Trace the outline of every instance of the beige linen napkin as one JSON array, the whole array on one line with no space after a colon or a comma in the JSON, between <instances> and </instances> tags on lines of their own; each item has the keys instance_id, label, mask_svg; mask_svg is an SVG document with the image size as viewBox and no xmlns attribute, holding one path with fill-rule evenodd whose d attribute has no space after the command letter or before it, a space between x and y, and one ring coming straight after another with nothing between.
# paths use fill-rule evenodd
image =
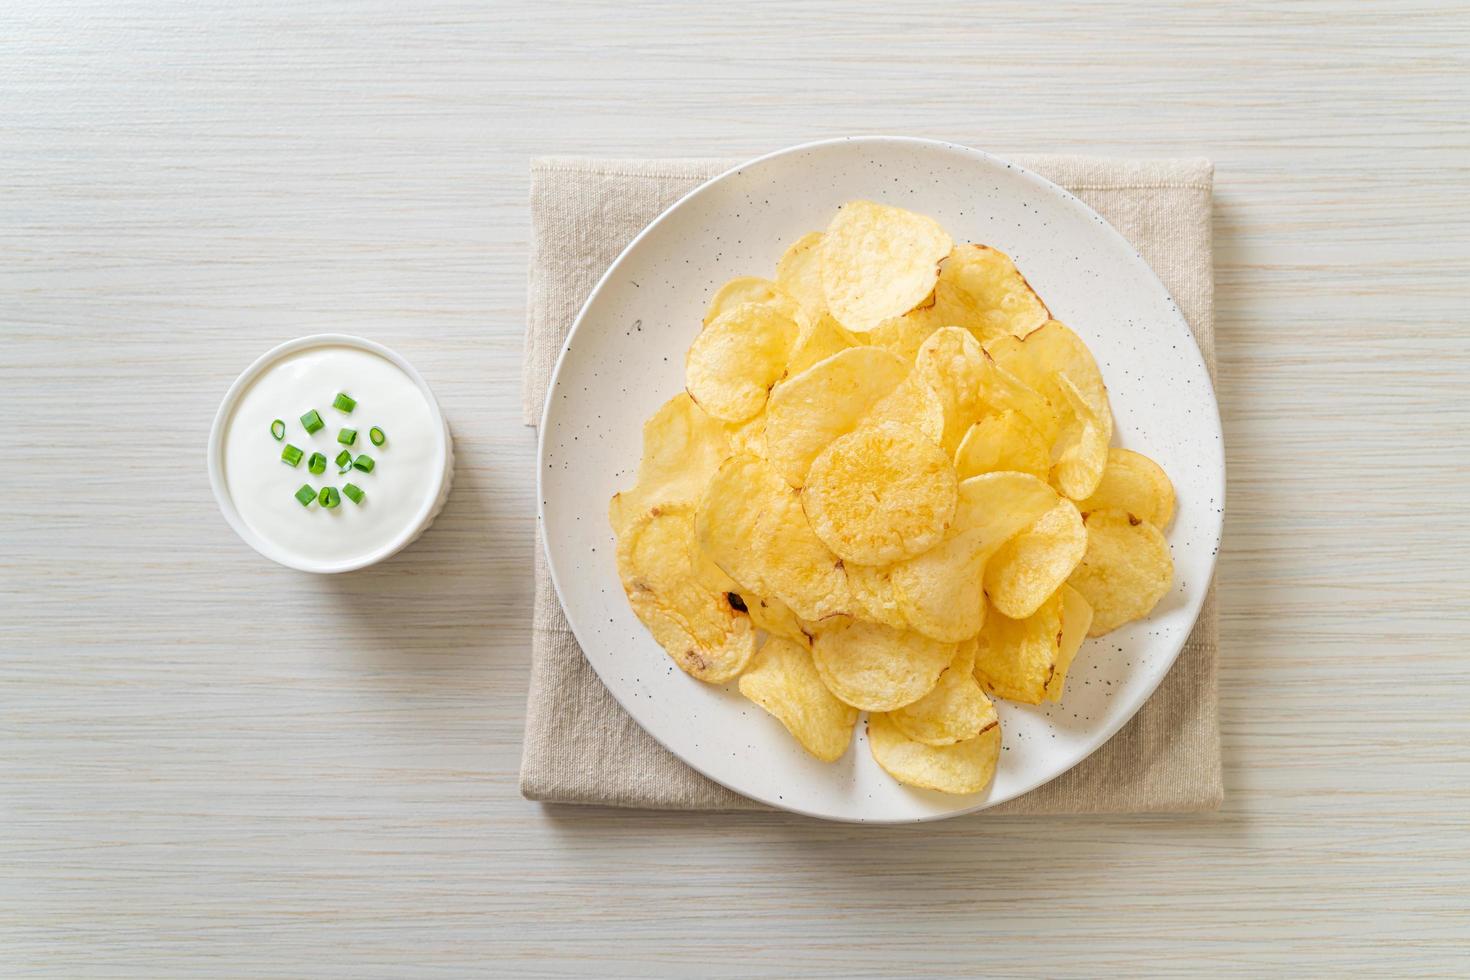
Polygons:
<instances>
[{"instance_id":1,"label":"beige linen napkin","mask_svg":"<svg viewBox=\"0 0 1470 980\"><path fill-rule=\"evenodd\" d=\"M670 809L765 809L695 772L654 741L618 705L588 665L568 626L546 570L542 543L536 543L531 675L521 776L521 793L531 800ZM697 185L741 161L550 158L532 162L532 227L527 335L523 379L523 412L526 423L536 425L564 337L592 287L628 242L663 210ZM1169 675L1130 723L1093 755L1055 780L986 813L1074 813L1183 812L1216 809L1222 798L1216 679L1218 623L1212 587L1199 620ZM1211 227L1212 164L1205 160L1130 160L1072 156L1017 156L1013 161L1074 192L1130 240L1160 277L1188 319L1213 376L1214 356Z\"/></svg>"}]
</instances>

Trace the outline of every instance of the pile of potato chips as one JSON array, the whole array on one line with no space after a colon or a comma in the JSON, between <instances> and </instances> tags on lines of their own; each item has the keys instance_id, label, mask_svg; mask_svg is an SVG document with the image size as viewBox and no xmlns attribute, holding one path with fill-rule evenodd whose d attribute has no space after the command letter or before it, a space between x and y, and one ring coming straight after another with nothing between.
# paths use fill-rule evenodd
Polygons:
<instances>
[{"instance_id":1,"label":"pile of potato chips","mask_svg":"<svg viewBox=\"0 0 1470 980\"><path fill-rule=\"evenodd\" d=\"M1172 484L1159 466L1140 454L1111 446L1112 419L1103 378L1085 343L1050 313L1007 255L984 245L955 244L935 220L894 207L856 200L841 207L827 229L801 238L781 257L774 280L739 277L718 290L686 357L686 388L647 421L637 483L610 502L620 576L633 610L680 667L699 680L720 685L739 677L739 691L781 721L811 754L830 762L845 754L860 712L868 712L868 742L878 764L902 783L953 793L980 792L994 776L1001 733L992 696L1032 704L1059 700L1081 641L1147 615L1169 588L1174 569L1163 533L1175 508Z\"/></svg>"}]
</instances>

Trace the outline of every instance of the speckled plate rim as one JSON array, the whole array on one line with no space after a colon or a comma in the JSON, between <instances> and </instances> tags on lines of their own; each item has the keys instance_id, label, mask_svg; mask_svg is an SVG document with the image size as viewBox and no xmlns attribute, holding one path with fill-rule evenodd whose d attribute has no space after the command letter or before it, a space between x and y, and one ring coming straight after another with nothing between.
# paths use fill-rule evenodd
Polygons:
<instances>
[{"instance_id":1,"label":"speckled plate rim","mask_svg":"<svg viewBox=\"0 0 1470 980\"><path fill-rule=\"evenodd\" d=\"M549 421L567 356L602 293L632 253L678 211L727 180L764 163L787 156L844 144L879 146L886 144L918 145L952 152L968 159L1008 169L1023 180L1052 193L1087 220L1097 222L1121 250L1132 256L1143 274L1167 298L1202 370L1205 362L1194 335L1165 286L1134 246L1097 212L1066 189L1026 169L987 152L951 142L906 136L854 136L797 144L747 160L706 181L674 202L627 244L597 282L580 309L560 349L547 389L538 426L537 469L537 520L541 527L548 573L574 636L583 650L590 632L580 625L576 611L569 607L545 524L547 496L544 485ZM1062 776L1092 755L1134 717L1172 669L1202 611L1215 570L1223 528L1226 482L1223 431L1216 394L1208 370L1202 372L1214 434L1217 508L1211 525L1206 583L1191 592L1185 613L1192 628L1181 631L1169 657L1108 724L1101 725L1069 764L1001 795L990 793L976 803L912 817L852 816L816 811L740 787L712 773L676 746L642 726L660 745L702 775L736 793L779 810L834 822L885 825L924 823L967 815L1010 801ZM640 713L603 677L605 688L636 722ZM596 660L587 658L592 668L602 676Z\"/></svg>"}]
</instances>

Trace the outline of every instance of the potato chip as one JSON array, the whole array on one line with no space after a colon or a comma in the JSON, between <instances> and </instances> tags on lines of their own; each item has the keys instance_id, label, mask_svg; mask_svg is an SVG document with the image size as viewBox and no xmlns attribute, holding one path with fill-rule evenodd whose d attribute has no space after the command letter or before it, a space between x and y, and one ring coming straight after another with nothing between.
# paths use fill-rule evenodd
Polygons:
<instances>
[{"instance_id":1,"label":"potato chip","mask_svg":"<svg viewBox=\"0 0 1470 980\"><path fill-rule=\"evenodd\" d=\"M917 701L932 689L956 652L955 645L936 642L920 635L879 624L855 621L848 628L835 632L818 634L813 643L813 661L823 681L837 698L857 708L874 711L892 710Z\"/></svg>"},{"instance_id":2,"label":"potato chip","mask_svg":"<svg viewBox=\"0 0 1470 980\"><path fill-rule=\"evenodd\" d=\"M900 385L910 368L894 355L874 347L856 347L842 351L783 381L772 390L766 412L767 446L771 462L792 487L802 487L810 463L837 438L855 429L876 403Z\"/></svg>"},{"instance_id":3,"label":"potato chip","mask_svg":"<svg viewBox=\"0 0 1470 980\"><path fill-rule=\"evenodd\" d=\"M798 374L815 364L849 347L857 346L857 340L831 317L824 314L810 320L801 327L796 341L789 356L786 368L786 377Z\"/></svg>"},{"instance_id":4,"label":"potato chip","mask_svg":"<svg viewBox=\"0 0 1470 980\"><path fill-rule=\"evenodd\" d=\"M867 333L860 336L866 343L883 348L899 356L908 363L913 363L921 346L935 330L944 325L939 322L932 306L923 306L910 311L902 316L889 318L880 322Z\"/></svg>"},{"instance_id":5,"label":"potato chip","mask_svg":"<svg viewBox=\"0 0 1470 980\"><path fill-rule=\"evenodd\" d=\"M761 597L751 590L736 585L734 591L738 598L738 603L744 603L747 612L756 628L770 635L790 640L804 646L809 646L811 637L802 626L802 622L784 603L773 597Z\"/></svg>"},{"instance_id":6,"label":"potato chip","mask_svg":"<svg viewBox=\"0 0 1470 980\"><path fill-rule=\"evenodd\" d=\"M1162 529L1172 520L1175 504L1175 494L1168 476L1158 464L1144 455L1130 450L1115 447L1109 449L1107 460L1101 479L1091 495L1078 503L1079 510L1085 515L1095 510L1116 509L1124 510L1149 522Z\"/></svg>"},{"instance_id":7,"label":"potato chip","mask_svg":"<svg viewBox=\"0 0 1470 980\"><path fill-rule=\"evenodd\" d=\"M887 625L897 629L908 629L909 625L899 608L897 594L891 582L891 566L869 566L854 564L844 564L851 597L851 614L859 619Z\"/></svg>"},{"instance_id":8,"label":"potato chip","mask_svg":"<svg viewBox=\"0 0 1470 980\"><path fill-rule=\"evenodd\" d=\"M745 453L767 459L766 434L766 414L761 412L741 422L724 423L728 441L728 450L725 455ZM710 475L714 474L711 468Z\"/></svg>"},{"instance_id":9,"label":"potato chip","mask_svg":"<svg viewBox=\"0 0 1470 980\"><path fill-rule=\"evenodd\" d=\"M846 329L864 333L885 319L902 315L925 302L938 278L938 264L949 252L953 241L933 218L869 201L852 201L842 206L819 244L821 274L827 308Z\"/></svg>"},{"instance_id":10,"label":"potato chip","mask_svg":"<svg viewBox=\"0 0 1470 980\"><path fill-rule=\"evenodd\" d=\"M695 503L721 462L730 454L730 442L724 425L704 412L686 393L682 392L662 406L643 426L643 448L635 486L614 496L610 508L610 521L616 535L621 536L627 513L636 513L656 503Z\"/></svg>"},{"instance_id":11,"label":"potato chip","mask_svg":"<svg viewBox=\"0 0 1470 980\"><path fill-rule=\"evenodd\" d=\"M803 508L817 536L843 560L868 565L882 565L926 551L941 540L952 522L957 502L957 480L952 463L934 442L913 428L891 421L862 427L836 440L812 462L801 497Z\"/></svg>"},{"instance_id":12,"label":"potato chip","mask_svg":"<svg viewBox=\"0 0 1470 980\"><path fill-rule=\"evenodd\" d=\"M802 619L815 621L846 612L851 603L842 562L817 538L804 516L799 498L767 462L751 455L736 455L727 460L715 474L700 501L696 518L697 541L714 563L750 592L779 599Z\"/></svg>"},{"instance_id":13,"label":"potato chip","mask_svg":"<svg viewBox=\"0 0 1470 980\"><path fill-rule=\"evenodd\" d=\"M1123 510L1098 510L1089 514L1086 520L1087 544L1085 554L1068 581L1093 608L1093 619L1087 635L1099 636L1131 621L1147 616L1169 589L1173 574L1173 565L1166 539L1154 525Z\"/></svg>"},{"instance_id":14,"label":"potato chip","mask_svg":"<svg viewBox=\"0 0 1470 980\"><path fill-rule=\"evenodd\" d=\"M985 610L983 587L987 562L1008 540L1029 527L1060 502L1055 491L1036 477L1019 473L994 473L972 478L960 484L954 526L947 539L929 551L891 566L889 573L900 616L914 630L939 641L956 642L974 637L983 626Z\"/></svg>"},{"instance_id":15,"label":"potato chip","mask_svg":"<svg viewBox=\"0 0 1470 980\"><path fill-rule=\"evenodd\" d=\"M832 762L841 757L849 746L858 715L858 710L837 699L825 686L812 663L812 655L807 648L784 638L772 637L763 644L739 680L740 693L779 720L807 751L822 761Z\"/></svg>"},{"instance_id":16,"label":"potato chip","mask_svg":"<svg viewBox=\"0 0 1470 980\"><path fill-rule=\"evenodd\" d=\"M686 389L697 404L714 417L731 422L743 421L760 412L771 388L783 374L798 331L796 322L773 306L756 303L745 303L723 312L696 337L686 356Z\"/></svg>"},{"instance_id":17,"label":"potato chip","mask_svg":"<svg viewBox=\"0 0 1470 980\"><path fill-rule=\"evenodd\" d=\"M720 316L741 305L752 304L770 306L801 326L806 318L799 303L776 283L757 277L745 276L730 280L716 292L710 303L702 323L707 326Z\"/></svg>"},{"instance_id":18,"label":"potato chip","mask_svg":"<svg viewBox=\"0 0 1470 980\"><path fill-rule=\"evenodd\" d=\"M1051 482L1063 493L1074 500L1085 499L1095 491L1101 480L1108 457L1107 435L1091 407L1066 375L1062 373L1057 379L1065 407L1063 429L1053 447L1052 456Z\"/></svg>"},{"instance_id":19,"label":"potato chip","mask_svg":"<svg viewBox=\"0 0 1470 980\"><path fill-rule=\"evenodd\" d=\"M1036 611L1024 619L1013 619L992 608L978 639L974 676L987 693L993 696L1029 704L1038 704L1047 698L1048 684L1055 675L1061 658L1060 647L1063 630L1063 591L1059 589L1043 601Z\"/></svg>"},{"instance_id":20,"label":"potato chip","mask_svg":"<svg viewBox=\"0 0 1470 980\"><path fill-rule=\"evenodd\" d=\"M618 543L617 560L620 577L632 609L674 661L691 676L710 683L721 684L740 674L755 651L755 631L749 617L732 603L727 592L712 589L694 569L698 553L694 531L694 509L686 504L654 507L631 516Z\"/></svg>"},{"instance_id":21,"label":"potato chip","mask_svg":"<svg viewBox=\"0 0 1470 980\"><path fill-rule=\"evenodd\" d=\"M1088 545L1086 531L1076 506L1069 500L1062 500L1023 531L1004 544L987 563L984 579L986 592L994 608L1012 619L1026 619L1072 575Z\"/></svg>"},{"instance_id":22,"label":"potato chip","mask_svg":"<svg viewBox=\"0 0 1470 980\"><path fill-rule=\"evenodd\" d=\"M982 410L978 397L982 373L986 370L983 350L969 333L958 327L947 326L934 331L921 346L916 356L913 377L936 392L943 407L945 424L940 444L952 457L965 433Z\"/></svg>"},{"instance_id":23,"label":"potato chip","mask_svg":"<svg viewBox=\"0 0 1470 980\"><path fill-rule=\"evenodd\" d=\"M987 415L973 425L965 435L956 453L955 466L960 479L993 472L1019 472L1033 475L1043 480L1047 479L1050 469L1050 447L1039 432L1016 410L1007 410L995 415Z\"/></svg>"},{"instance_id":24,"label":"potato chip","mask_svg":"<svg viewBox=\"0 0 1470 980\"><path fill-rule=\"evenodd\" d=\"M933 689L918 701L890 712L888 716L905 736L928 745L941 746L973 738L986 728L999 722L995 707L982 690L973 673L976 650L975 641L968 641L960 645L954 658Z\"/></svg>"},{"instance_id":25,"label":"potato chip","mask_svg":"<svg viewBox=\"0 0 1470 980\"><path fill-rule=\"evenodd\" d=\"M944 407L939 395L912 373L890 393L878 401L864 418L864 425L886 421L898 422L918 430L937 445L942 440L945 422Z\"/></svg>"},{"instance_id":26,"label":"potato chip","mask_svg":"<svg viewBox=\"0 0 1470 980\"><path fill-rule=\"evenodd\" d=\"M1062 597L1062 630L1059 641L1059 648L1054 670L1045 687L1047 701L1056 702L1061 700L1066 677L1092 623L1093 610L1082 595L1070 585L1064 584L1061 589Z\"/></svg>"},{"instance_id":27,"label":"potato chip","mask_svg":"<svg viewBox=\"0 0 1470 980\"><path fill-rule=\"evenodd\" d=\"M776 273L777 284L798 303L809 319L814 322L826 314L826 301L821 272L820 247L823 237L822 232L812 232L805 235L789 247L778 262Z\"/></svg>"},{"instance_id":28,"label":"potato chip","mask_svg":"<svg viewBox=\"0 0 1470 980\"><path fill-rule=\"evenodd\" d=\"M1108 442L1112 433L1111 416L1105 384L1094 357L1081 338L1059 321L1050 320L1022 339L1004 336L985 345L999 365L1059 406L1063 398L1056 379L1061 373L1068 376L1091 409Z\"/></svg>"},{"instance_id":29,"label":"potato chip","mask_svg":"<svg viewBox=\"0 0 1470 980\"><path fill-rule=\"evenodd\" d=\"M968 330L982 343L999 336L1010 335L1023 337L1040 327L1050 317L1047 309L1006 253L984 245L956 245L943 263L935 288L935 314L946 325L960 326Z\"/></svg>"},{"instance_id":30,"label":"potato chip","mask_svg":"<svg viewBox=\"0 0 1470 980\"><path fill-rule=\"evenodd\" d=\"M867 730L870 751L878 765L900 782L912 786L954 794L968 794L980 792L992 781L998 761L1001 742L999 721L973 738L945 746L932 746L908 738L887 713L869 715Z\"/></svg>"}]
</instances>

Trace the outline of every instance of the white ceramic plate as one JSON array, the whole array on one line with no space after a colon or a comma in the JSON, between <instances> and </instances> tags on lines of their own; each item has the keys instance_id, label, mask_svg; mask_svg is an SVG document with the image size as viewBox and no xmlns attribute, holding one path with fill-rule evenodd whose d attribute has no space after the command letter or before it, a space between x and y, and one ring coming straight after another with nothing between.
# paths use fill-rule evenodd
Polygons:
<instances>
[{"instance_id":1,"label":"white ceramic plate","mask_svg":"<svg viewBox=\"0 0 1470 980\"><path fill-rule=\"evenodd\" d=\"M671 207L630 244L591 294L568 338L554 377L541 426L539 457L540 515L553 580L573 630L589 661L617 700L652 736L691 766L733 790L776 807L834 820L897 822L942 818L999 804L1054 778L1088 756L1133 716L1172 665L1200 611L1212 573L1222 525L1224 466L1219 416L1207 371L1189 328L1161 283L1131 245L1089 208L1058 186L992 156L953 144L902 138L856 138L798 146L756 159L705 184ZM1055 315L1086 339L1106 376L1116 421L1115 443L1145 452L1161 463L1177 485L1178 513L1167 533L1176 566L1174 586L1148 619L1084 643L1060 705L1033 708L999 701L1004 747L994 783L979 795L953 796L903 787L879 769L870 756L861 723L852 748L835 765L811 759L775 720L739 695L734 683L723 689L696 682L677 669L631 612L620 588L606 513L610 496L633 483L644 420L683 386L683 359L714 289L740 273L770 277L785 246L807 231L824 228L840 202L864 197L916 210L939 220L958 242L987 242L1010 254Z\"/></svg>"}]
</instances>

